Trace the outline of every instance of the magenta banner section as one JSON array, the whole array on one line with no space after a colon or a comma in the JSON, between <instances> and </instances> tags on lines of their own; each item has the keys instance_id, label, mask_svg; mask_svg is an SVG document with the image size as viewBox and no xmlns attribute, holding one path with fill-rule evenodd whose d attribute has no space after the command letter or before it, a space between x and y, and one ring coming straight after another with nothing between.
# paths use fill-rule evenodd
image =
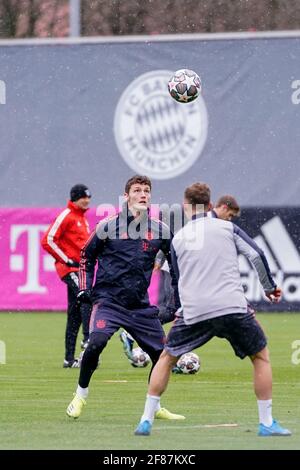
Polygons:
<instances>
[{"instance_id":1,"label":"magenta banner section","mask_svg":"<svg viewBox=\"0 0 300 470\"><path fill-rule=\"evenodd\" d=\"M0 310L10 310L14 311L33 310L41 311L54 310L66 310L66 286L59 278L55 270L53 258L42 249L40 243L43 233L63 208L1 208L0 213L0 250L1 254L0 271L1 290L0 303ZM112 212L112 207L107 212L102 210L100 215L96 215L96 209L92 208L86 214L92 231L96 224L102 218ZM151 302L155 304L157 300L158 282L158 275L153 275L149 293Z\"/></svg>"}]
</instances>

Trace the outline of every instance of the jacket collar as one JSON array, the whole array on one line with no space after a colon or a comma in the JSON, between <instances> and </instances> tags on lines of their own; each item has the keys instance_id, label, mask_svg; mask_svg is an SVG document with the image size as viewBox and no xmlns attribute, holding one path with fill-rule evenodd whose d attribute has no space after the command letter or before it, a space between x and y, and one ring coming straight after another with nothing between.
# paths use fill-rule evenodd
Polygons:
<instances>
[{"instance_id":1,"label":"jacket collar","mask_svg":"<svg viewBox=\"0 0 300 470\"><path fill-rule=\"evenodd\" d=\"M191 219L191 220L195 220L205 217L207 217L207 213L205 211L204 213L202 212L200 213L194 214Z\"/></svg>"},{"instance_id":2,"label":"jacket collar","mask_svg":"<svg viewBox=\"0 0 300 470\"><path fill-rule=\"evenodd\" d=\"M79 214L83 214L89 209L82 209L75 204L71 201L69 199L67 206L70 209L74 212L78 213Z\"/></svg>"},{"instance_id":3,"label":"jacket collar","mask_svg":"<svg viewBox=\"0 0 300 470\"><path fill-rule=\"evenodd\" d=\"M218 218L218 216L214 209L212 209L211 212L212 217L214 218Z\"/></svg>"}]
</instances>

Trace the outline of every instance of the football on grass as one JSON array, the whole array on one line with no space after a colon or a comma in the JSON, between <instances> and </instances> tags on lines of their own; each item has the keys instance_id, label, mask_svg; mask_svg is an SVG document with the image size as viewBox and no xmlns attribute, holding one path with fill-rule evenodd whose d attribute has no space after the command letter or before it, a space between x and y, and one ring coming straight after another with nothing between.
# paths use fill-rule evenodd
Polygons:
<instances>
[{"instance_id":1,"label":"football on grass","mask_svg":"<svg viewBox=\"0 0 300 470\"><path fill-rule=\"evenodd\" d=\"M181 373L186 374L194 374L198 372L200 368L200 360L198 355L192 352L188 352L190 353L183 354L179 359L177 362L177 366Z\"/></svg>"},{"instance_id":2,"label":"football on grass","mask_svg":"<svg viewBox=\"0 0 300 470\"><path fill-rule=\"evenodd\" d=\"M150 363L150 359L149 355L145 352L139 347L137 347L132 350L132 356L131 363L133 367L145 367Z\"/></svg>"}]
</instances>

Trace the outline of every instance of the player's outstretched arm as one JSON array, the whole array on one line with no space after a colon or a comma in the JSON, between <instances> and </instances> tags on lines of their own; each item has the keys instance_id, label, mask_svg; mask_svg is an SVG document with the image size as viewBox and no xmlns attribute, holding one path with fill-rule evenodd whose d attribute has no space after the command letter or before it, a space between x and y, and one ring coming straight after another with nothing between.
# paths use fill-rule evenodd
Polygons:
<instances>
[{"instance_id":1,"label":"player's outstretched arm","mask_svg":"<svg viewBox=\"0 0 300 470\"><path fill-rule=\"evenodd\" d=\"M258 274L259 279L262 286L266 295L270 294L274 295L274 292L276 292L277 287L271 273L267 260L263 251L250 236L239 227L232 223L234 232L234 239L237 249L238 253L245 255L251 263L252 263ZM280 297L277 293L275 297L280 298Z\"/></svg>"}]
</instances>

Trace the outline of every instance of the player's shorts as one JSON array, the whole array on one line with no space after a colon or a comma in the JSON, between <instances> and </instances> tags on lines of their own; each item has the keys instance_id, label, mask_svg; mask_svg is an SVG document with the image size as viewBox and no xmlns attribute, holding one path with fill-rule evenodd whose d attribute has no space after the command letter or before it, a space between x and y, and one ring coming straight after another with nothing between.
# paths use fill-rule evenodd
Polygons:
<instances>
[{"instance_id":1,"label":"player's shorts","mask_svg":"<svg viewBox=\"0 0 300 470\"><path fill-rule=\"evenodd\" d=\"M96 332L100 332L108 336L108 340L119 328L124 328L134 339L145 352L150 353L153 351L162 351L166 340L164 331L158 318L158 308L154 306L150 306L145 308L133 309L127 309L117 304L104 300L94 305L92 311L90 322L90 334Z\"/></svg>"},{"instance_id":2,"label":"player's shorts","mask_svg":"<svg viewBox=\"0 0 300 470\"><path fill-rule=\"evenodd\" d=\"M173 356L179 356L195 349L205 344L214 337L224 338L228 340L232 347L236 355L242 359L247 356L251 356L261 351L267 345L267 340L265 335L254 314L249 311L246 313L234 313L206 320L190 325L186 325L181 317L176 319L168 335L165 348L167 352Z\"/></svg>"}]
</instances>

